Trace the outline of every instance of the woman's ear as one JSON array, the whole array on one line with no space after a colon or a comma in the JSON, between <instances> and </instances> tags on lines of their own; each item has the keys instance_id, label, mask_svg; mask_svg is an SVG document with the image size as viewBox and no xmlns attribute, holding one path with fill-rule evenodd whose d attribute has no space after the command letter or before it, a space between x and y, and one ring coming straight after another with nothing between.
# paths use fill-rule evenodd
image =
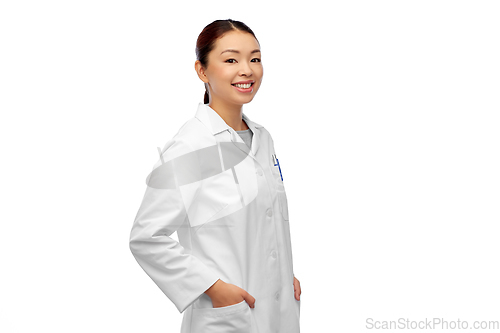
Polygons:
<instances>
[{"instance_id":1,"label":"woman's ear","mask_svg":"<svg viewBox=\"0 0 500 333\"><path fill-rule=\"evenodd\" d=\"M195 63L195 69L199 78L205 83L208 83L208 79L205 73L205 69L204 68L199 60L196 60Z\"/></svg>"}]
</instances>

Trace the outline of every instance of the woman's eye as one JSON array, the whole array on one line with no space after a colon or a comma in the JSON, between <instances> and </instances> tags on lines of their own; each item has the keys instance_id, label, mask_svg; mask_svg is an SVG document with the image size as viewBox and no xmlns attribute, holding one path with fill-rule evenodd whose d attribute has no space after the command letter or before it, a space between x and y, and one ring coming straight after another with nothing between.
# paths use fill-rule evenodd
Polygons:
<instances>
[{"instance_id":1,"label":"woman's eye","mask_svg":"<svg viewBox=\"0 0 500 333\"><path fill-rule=\"evenodd\" d=\"M229 61L233 60L236 61L235 59L231 58L229 59L228 59L224 62L227 62L234 63ZM258 62L261 62L261 59L259 58L254 58L251 60L258 60Z\"/></svg>"}]
</instances>

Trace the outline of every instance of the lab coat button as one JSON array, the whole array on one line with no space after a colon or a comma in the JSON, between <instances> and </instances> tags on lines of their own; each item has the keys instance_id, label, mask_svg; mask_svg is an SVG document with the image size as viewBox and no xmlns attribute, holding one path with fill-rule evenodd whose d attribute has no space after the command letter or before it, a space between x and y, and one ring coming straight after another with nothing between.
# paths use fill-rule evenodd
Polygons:
<instances>
[{"instance_id":1,"label":"lab coat button","mask_svg":"<svg viewBox=\"0 0 500 333\"><path fill-rule=\"evenodd\" d=\"M258 175L261 176L263 175L262 170L258 169L257 172Z\"/></svg>"},{"instance_id":2,"label":"lab coat button","mask_svg":"<svg viewBox=\"0 0 500 333\"><path fill-rule=\"evenodd\" d=\"M272 255L273 258L277 258L277 254L276 251L272 251L271 255Z\"/></svg>"},{"instance_id":3,"label":"lab coat button","mask_svg":"<svg viewBox=\"0 0 500 333\"><path fill-rule=\"evenodd\" d=\"M278 300L280 295L278 291L275 295L275 299Z\"/></svg>"},{"instance_id":4,"label":"lab coat button","mask_svg":"<svg viewBox=\"0 0 500 333\"><path fill-rule=\"evenodd\" d=\"M267 210L267 214L270 218L272 215L272 210L270 209Z\"/></svg>"}]
</instances>

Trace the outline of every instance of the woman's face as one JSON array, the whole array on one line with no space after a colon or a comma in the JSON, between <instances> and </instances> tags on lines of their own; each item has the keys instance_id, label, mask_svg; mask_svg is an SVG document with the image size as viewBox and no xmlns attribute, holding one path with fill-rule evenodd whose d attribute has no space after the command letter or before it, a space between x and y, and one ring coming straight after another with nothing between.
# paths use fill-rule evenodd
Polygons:
<instances>
[{"instance_id":1,"label":"woman's face","mask_svg":"<svg viewBox=\"0 0 500 333\"><path fill-rule=\"evenodd\" d=\"M208 54L208 65L204 72L206 76L204 82L208 82L210 93L211 103L215 99L226 103L242 105L251 101L260 87L263 75L263 67L261 61L260 47L256 39L249 33L238 31L231 31L216 41L214 49ZM253 84L248 88L238 88L234 84L242 81L249 81Z\"/></svg>"}]
</instances>

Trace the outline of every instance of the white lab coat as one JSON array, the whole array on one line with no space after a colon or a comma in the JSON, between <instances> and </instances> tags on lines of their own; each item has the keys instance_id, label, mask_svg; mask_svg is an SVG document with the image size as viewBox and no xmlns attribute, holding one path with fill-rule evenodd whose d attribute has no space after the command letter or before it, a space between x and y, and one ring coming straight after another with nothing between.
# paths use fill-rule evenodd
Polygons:
<instances>
[{"instance_id":1,"label":"white lab coat","mask_svg":"<svg viewBox=\"0 0 500 333\"><path fill-rule=\"evenodd\" d=\"M207 104L199 103L196 115L185 123L174 137L166 143L147 180L145 195L135 218L130 236L130 249L139 264L183 315L181 333L299 333L300 302L294 298L293 267L287 200L281 172L270 133L261 125L252 121L243 112L242 117L253 133L251 151L235 131ZM211 300L204 292L219 279L238 286L255 296L255 307L251 309L245 301L225 307L213 308ZM177 230L179 242L169 236Z\"/></svg>"}]
</instances>

